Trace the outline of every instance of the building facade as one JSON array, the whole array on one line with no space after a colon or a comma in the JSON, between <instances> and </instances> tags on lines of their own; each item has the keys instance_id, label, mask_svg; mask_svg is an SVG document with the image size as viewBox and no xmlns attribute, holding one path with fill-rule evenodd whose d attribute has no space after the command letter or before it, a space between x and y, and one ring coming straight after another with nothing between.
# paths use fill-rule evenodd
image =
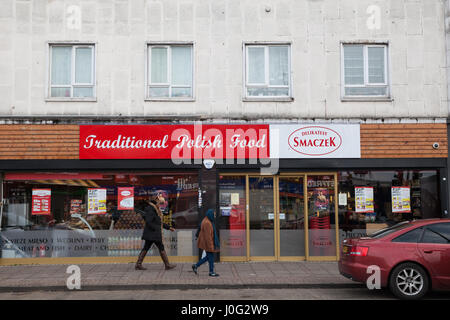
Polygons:
<instances>
[{"instance_id":1,"label":"building facade","mask_svg":"<svg viewBox=\"0 0 450 320\"><path fill-rule=\"evenodd\" d=\"M0 264L134 261L141 246L142 219L135 209L154 191L167 198L163 208L167 222L175 226L176 232L164 234L164 242L173 261L196 261L198 254L194 234L208 207L216 210L221 243L220 261L289 260L338 260L341 239L364 235L403 220L449 216L448 173L448 100L446 22L446 2L442 0L405 1L401 0L359 1L355 0L217 1L84 0L34 1L7 0L0 2L0 169L2 173L1 232L2 239ZM149 262L158 260L156 251L147 258Z\"/></svg>"}]
</instances>

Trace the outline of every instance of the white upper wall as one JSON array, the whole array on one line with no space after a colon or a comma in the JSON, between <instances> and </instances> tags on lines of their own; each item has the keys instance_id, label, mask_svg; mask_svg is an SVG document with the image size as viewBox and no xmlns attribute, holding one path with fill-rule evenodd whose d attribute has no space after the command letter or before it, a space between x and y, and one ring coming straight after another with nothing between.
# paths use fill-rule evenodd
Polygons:
<instances>
[{"instance_id":1,"label":"white upper wall","mask_svg":"<svg viewBox=\"0 0 450 320\"><path fill-rule=\"evenodd\" d=\"M0 115L38 115L147 116L194 116L210 118L288 119L295 118L428 118L448 116L444 0L185 0L0 0ZM282 41L291 43L293 102L243 102L243 41ZM64 102L46 101L46 85L48 69L48 43L54 41L95 42L97 51L96 77L97 87L97 102ZM146 43L152 41L192 41L194 45L194 66L195 100L188 102L145 102L145 73ZM389 72L393 101L365 102L342 102L340 88L341 80L341 41L380 41L389 43ZM372 15L367 13L368 6L380 7L380 28L369 29L367 24ZM82 10L79 28L73 28L73 4Z\"/></svg>"}]
</instances>

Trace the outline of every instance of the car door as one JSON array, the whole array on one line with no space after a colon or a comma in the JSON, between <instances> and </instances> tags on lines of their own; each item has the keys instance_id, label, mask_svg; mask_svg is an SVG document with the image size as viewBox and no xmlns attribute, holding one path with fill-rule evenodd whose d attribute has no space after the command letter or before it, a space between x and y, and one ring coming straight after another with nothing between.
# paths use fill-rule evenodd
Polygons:
<instances>
[{"instance_id":1,"label":"car door","mask_svg":"<svg viewBox=\"0 0 450 320\"><path fill-rule=\"evenodd\" d=\"M450 288L450 222L446 222L444 223L439 223L428 225L425 228L422 238L419 243L418 248L422 257L430 267L433 273L433 277L438 281L442 287Z\"/></svg>"}]
</instances>

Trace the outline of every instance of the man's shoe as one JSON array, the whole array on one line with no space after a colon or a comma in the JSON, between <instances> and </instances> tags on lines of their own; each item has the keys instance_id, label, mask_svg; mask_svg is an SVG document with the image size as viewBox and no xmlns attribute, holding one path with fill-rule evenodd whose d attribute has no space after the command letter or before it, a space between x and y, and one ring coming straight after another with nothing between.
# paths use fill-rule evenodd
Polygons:
<instances>
[{"instance_id":1,"label":"man's shoe","mask_svg":"<svg viewBox=\"0 0 450 320\"><path fill-rule=\"evenodd\" d=\"M192 268L193 272L197 275L198 275L198 269L197 271L198 267L194 264L193 263Z\"/></svg>"},{"instance_id":2,"label":"man's shoe","mask_svg":"<svg viewBox=\"0 0 450 320\"><path fill-rule=\"evenodd\" d=\"M213 273L209 273L209 276L213 277L217 277L220 275L214 272Z\"/></svg>"}]
</instances>

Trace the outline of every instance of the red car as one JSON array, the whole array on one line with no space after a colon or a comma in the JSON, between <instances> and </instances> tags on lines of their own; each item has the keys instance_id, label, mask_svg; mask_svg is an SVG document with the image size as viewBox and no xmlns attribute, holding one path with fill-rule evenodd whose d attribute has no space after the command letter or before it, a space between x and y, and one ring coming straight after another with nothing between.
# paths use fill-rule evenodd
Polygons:
<instances>
[{"instance_id":1,"label":"red car","mask_svg":"<svg viewBox=\"0 0 450 320\"><path fill-rule=\"evenodd\" d=\"M450 219L428 219L403 222L372 234L368 237L344 240L341 249L341 258L339 262L339 270L341 274L357 282L366 282L373 272L368 272L368 266L376 266L380 267L381 287L389 287L393 294L399 298L408 299L418 299L422 297L430 290L450 290Z\"/></svg>"}]
</instances>

